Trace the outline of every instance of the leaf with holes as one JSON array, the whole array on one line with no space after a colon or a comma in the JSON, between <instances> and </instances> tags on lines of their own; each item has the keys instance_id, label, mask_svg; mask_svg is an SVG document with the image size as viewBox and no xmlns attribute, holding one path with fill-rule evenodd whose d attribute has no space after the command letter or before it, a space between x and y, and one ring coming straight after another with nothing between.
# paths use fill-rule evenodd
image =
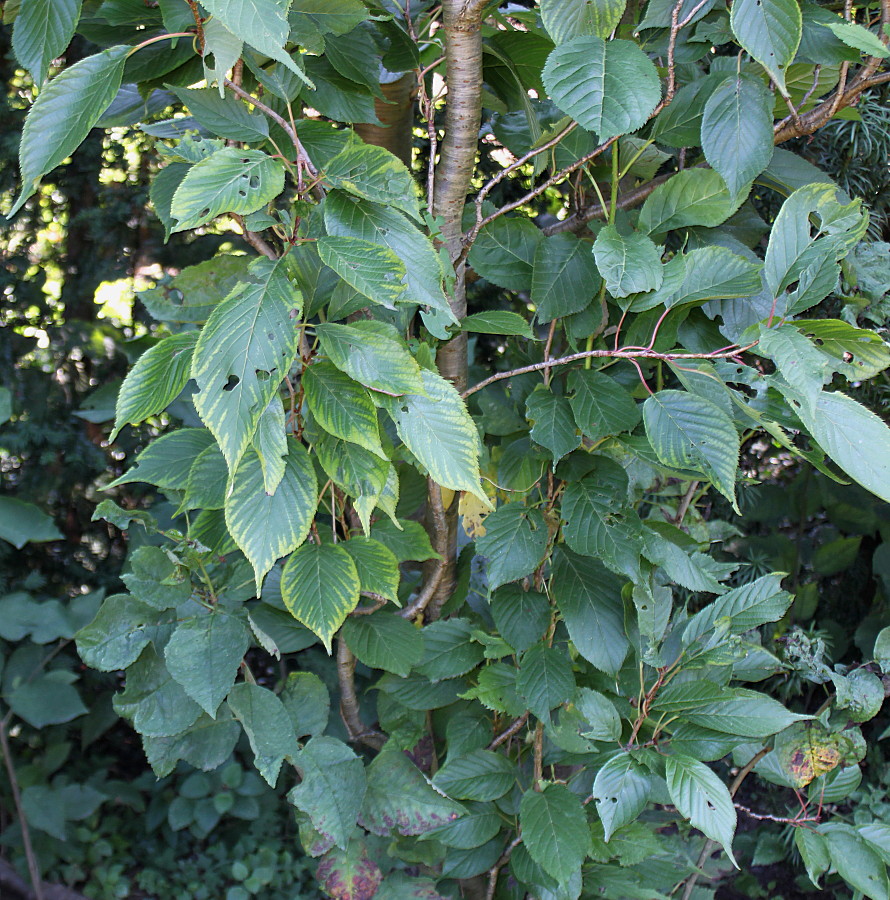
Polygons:
<instances>
[{"instance_id":1,"label":"leaf with holes","mask_svg":"<svg viewBox=\"0 0 890 900\"><path fill-rule=\"evenodd\" d=\"M223 213L246 215L260 209L280 194L284 187L284 169L280 162L258 150L241 150L230 146L216 152L191 168L180 183L173 196L170 215L177 220L173 232L189 230L205 224Z\"/></svg>"},{"instance_id":2,"label":"leaf with holes","mask_svg":"<svg viewBox=\"0 0 890 900\"><path fill-rule=\"evenodd\" d=\"M737 816L727 786L703 763L688 756L670 755L665 758L665 776L670 797L680 813L709 838L722 846L732 862L737 866L732 851L732 843L735 831Z\"/></svg>"},{"instance_id":3,"label":"leaf with holes","mask_svg":"<svg viewBox=\"0 0 890 900\"><path fill-rule=\"evenodd\" d=\"M244 455L233 480L231 492L225 501L225 523L234 540L254 568L258 593L266 575L277 560L296 549L306 538L317 508L317 485L313 466L307 450L293 438L289 436L284 475L275 493L271 497L266 493L262 468L255 452L249 451Z\"/></svg>"},{"instance_id":4,"label":"leaf with holes","mask_svg":"<svg viewBox=\"0 0 890 900\"><path fill-rule=\"evenodd\" d=\"M551 98L563 111L572 116L587 130L595 132L600 141L635 131L645 123L661 98L660 82L654 64L636 44L625 40L604 41L601 37L591 35L578 37L560 45L549 55L543 71L543 81Z\"/></svg>"},{"instance_id":5,"label":"leaf with holes","mask_svg":"<svg viewBox=\"0 0 890 900\"><path fill-rule=\"evenodd\" d=\"M282 595L285 605L294 617L321 638L330 654L332 637L359 602L360 582L356 567L350 555L340 546L328 544L307 544L292 554L285 566L282 576Z\"/></svg>"},{"instance_id":6,"label":"leaf with holes","mask_svg":"<svg viewBox=\"0 0 890 900\"><path fill-rule=\"evenodd\" d=\"M600 768L594 780L592 791L598 813L603 824L605 840L608 841L614 832L635 820L644 809L649 799L651 784L648 774L632 757L629 753L622 753L613 757Z\"/></svg>"},{"instance_id":7,"label":"leaf with holes","mask_svg":"<svg viewBox=\"0 0 890 900\"><path fill-rule=\"evenodd\" d=\"M643 405L643 418L648 438L660 461L675 468L696 470L712 481L715 487L735 506L735 482L739 451L739 437L734 425L726 413L712 402L696 395L680 391L666 390L650 396Z\"/></svg>"},{"instance_id":8,"label":"leaf with holes","mask_svg":"<svg viewBox=\"0 0 890 900\"><path fill-rule=\"evenodd\" d=\"M785 71L795 55L802 36L802 19L800 7L795 0L740 0L732 5L730 20L731 28L741 46L764 67L783 94L787 94Z\"/></svg>"}]
</instances>

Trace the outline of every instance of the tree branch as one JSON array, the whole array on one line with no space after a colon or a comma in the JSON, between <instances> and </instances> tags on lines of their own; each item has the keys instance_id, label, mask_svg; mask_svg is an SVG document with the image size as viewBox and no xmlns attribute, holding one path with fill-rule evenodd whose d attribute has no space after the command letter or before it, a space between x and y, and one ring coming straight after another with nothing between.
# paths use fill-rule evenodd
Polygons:
<instances>
[{"instance_id":1,"label":"tree branch","mask_svg":"<svg viewBox=\"0 0 890 900\"><path fill-rule=\"evenodd\" d=\"M407 619L413 619L424 612L433 600L440 593L450 594L450 585L444 584L445 591L440 592L439 588L448 569L453 569L453 560L450 554L450 524L442 502L441 489L432 479L428 479L428 517L427 526L431 534L433 548L440 556L425 574L427 579L412 603L400 611L399 615Z\"/></svg>"},{"instance_id":2,"label":"tree branch","mask_svg":"<svg viewBox=\"0 0 890 900\"><path fill-rule=\"evenodd\" d=\"M337 643L337 673L341 696L340 703L340 712L351 741L360 741L375 750L381 750L386 740L385 735L373 729L368 728L361 720L358 701L355 690L354 677L356 660L341 634Z\"/></svg>"}]
</instances>

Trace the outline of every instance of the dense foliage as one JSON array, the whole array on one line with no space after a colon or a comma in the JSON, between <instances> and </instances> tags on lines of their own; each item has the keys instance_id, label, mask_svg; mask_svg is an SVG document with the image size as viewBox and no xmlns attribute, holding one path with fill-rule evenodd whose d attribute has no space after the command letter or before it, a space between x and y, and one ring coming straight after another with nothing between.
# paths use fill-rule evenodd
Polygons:
<instances>
[{"instance_id":1,"label":"dense foliage","mask_svg":"<svg viewBox=\"0 0 890 900\"><path fill-rule=\"evenodd\" d=\"M113 796L165 833L202 839L235 816L254 822L251 837L228 834L223 873L186 876L182 896L288 896L307 868L257 835L285 833L289 809L321 890L339 900L457 897L713 897L699 881L796 852L811 884L845 883L868 898L890 897L890 814L882 807L878 716L889 662L890 433L881 418L890 351L879 332L887 318L886 173L879 167L890 3L835 10L793 0L648 0L544 0L537 6L466 0L400 4L354 0L20 0L3 8L17 64L3 114L22 133L5 234L2 458L9 489L0 498L0 536L11 545L0 635L4 641L2 748L17 823L5 832L39 881L40 866L78 882L99 859L65 852L68 840L108 841L94 813ZM69 726L85 745L116 725L114 713L130 721L161 784L111 782L70 763ZM121 277L150 277L133 309L97 319L93 292ZM852 131L878 162L871 175L832 151ZM125 896L131 881L109 870L92 896ZM163 858L150 837L133 837L132 861ZM35 761L16 774L10 746L29 746ZM875 776L862 788L860 763L871 753ZM139 889L160 890L144 871Z\"/></svg>"}]
</instances>

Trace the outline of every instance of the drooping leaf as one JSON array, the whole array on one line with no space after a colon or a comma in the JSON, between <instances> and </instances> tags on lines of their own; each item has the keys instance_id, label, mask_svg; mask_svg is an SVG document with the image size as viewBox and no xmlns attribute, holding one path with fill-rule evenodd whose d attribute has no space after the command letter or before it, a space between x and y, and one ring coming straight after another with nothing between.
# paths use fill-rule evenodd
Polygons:
<instances>
[{"instance_id":1,"label":"drooping leaf","mask_svg":"<svg viewBox=\"0 0 890 900\"><path fill-rule=\"evenodd\" d=\"M225 213L246 215L260 209L280 194L284 186L284 170L280 162L260 151L227 147L202 160L191 168L177 187L171 203L171 216L177 220L173 232L193 229Z\"/></svg>"},{"instance_id":2,"label":"drooping leaf","mask_svg":"<svg viewBox=\"0 0 890 900\"><path fill-rule=\"evenodd\" d=\"M212 88L189 89L172 86L172 90L200 124L217 136L231 140L249 143L262 143L269 137L268 118L257 112L250 112L245 104L231 96L225 97Z\"/></svg>"},{"instance_id":3,"label":"drooping leaf","mask_svg":"<svg viewBox=\"0 0 890 900\"><path fill-rule=\"evenodd\" d=\"M359 661L372 668L387 671L404 677L422 660L424 649L423 633L406 620L389 612L380 611L369 616L358 616L347 620L343 628L343 636L349 648ZM346 542L346 547L352 542Z\"/></svg>"},{"instance_id":4,"label":"drooping leaf","mask_svg":"<svg viewBox=\"0 0 890 900\"><path fill-rule=\"evenodd\" d=\"M811 341L790 323L768 328L762 324L758 349L771 358L782 375L801 396L812 414L827 375L827 361Z\"/></svg>"},{"instance_id":5,"label":"drooping leaf","mask_svg":"<svg viewBox=\"0 0 890 900\"><path fill-rule=\"evenodd\" d=\"M370 858L364 841L354 837L344 849L334 848L325 853L319 863L316 873L316 880L325 893L333 900L370 900L377 895L378 888L383 879L382 873L377 863Z\"/></svg>"},{"instance_id":6,"label":"drooping leaf","mask_svg":"<svg viewBox=\"0 0 890 900\"><path fill-rule=\"evenodd\" d=\"M165 490L183 490L187 486L190 470L198 456L213 443L213 435L205 428L182 428L176 431L167 433L153 442L136 457L136 466L106 486L106 490L128 483L143 482L155 485Z\"/></svg>"},{"instance_id":7,"label":"drooping leaf","mask_svg":"<svg viewBox=\"0 0 890 900\"><path fill-rule=\"evenodd\" d=\"M513 335L518 335L534 340L534 335L528 323L524 317L516 313L505 311L493 310L470 315L461 320L461 330L474 333Z\"/></svg>"},{"instance_id":8,"label":"drooping leaf","mask_svg":"<svg viewBox=\"0 0 890 900\"><path fill-rule=\"evenodd\" d=\"M395 303L403 298L407 288L404 282L406 271L404 264L390 248L357 238L345 236L325 236L318 241L318 252L323 262L334 270L343 280L368 299L389 309L395 309Z\"/></svg>"},{"instance_id":9,"label":"drooping leaf","mask_svg":"<svg viewBox=\"0 0 890 900\"><path fill-rule=\"evenodd\" d=\"M488 581L491 590L531 574L543 558L548 540L548 530L543 516L539 510L517 503L511 503L501 507L485 518L486 533L478 537L476 542L477 552L488 559Z\"/></svg>"},{"instance_id":10,"label":"drooping leaf","mask_svg":"<svg viewBox=\"0 0 890 900\"><path fill-rule=\"evenodd\" d=\"M721 845L731 860L735 864L732 847L737 817L728 789L712 770L703 763L690 757L679 755L671 755L665 758L665 775L669 794L679 812L708 837Z\"/></svg>"},{"instance_id":11,"label":"drooping leaf","mask_svg":"<svg viewBox=\"0 0 890 900\"><path fill-rule=\"evenodd\" d=\"M62 55L73 37L81 11L81 0L23 0L15 20L12 35L12 46L17 60L31 73L35 83L39 86L45 81L51 62Z\"/></svg>"},{"instance_id":12,"label":"drooping leaf","mask_svg":"<svg viewBox=\"0 0 890 900\"><path fill-rule=\"evenodd\" d=\"M870 56L881 58L887 58L890 54L890 49L871 31L857 23L838 20L826 23L826 27L837 37L846 44Z\"/></svg>"},{"instance_id":13,"label":"drooping leaf","mask_svg":"<svg viewBox=\"0 0 890 900\"><path fill-rule=\"evenodd\" d=\"M569 700L574 693L575 685L571 664L563 652L542 644L537 644L526 651L522 658L515 688L525 700L530 710L542 721L549 721L551 710Z\"/></svg>"},{"instance_id":14,"label":"drooping leaf","mask_svg":"<svg viewBox=\"0 0 890 900\"><path fill-rule=\"evenodd\" d=\"M490 600L490 608L499 633L515 650L522 652L530 647L541 638L550 623L551 610L546 596L536 591L524 591L520 585L507 585L494 593Z\"/></svg>"},{"instance_id":15,"label":"drooping leaf","mask_svg":"<svg viewBox=\"0 0 890 900\"><path fill-rule=\"evenodd\" d=\"M549 875L561 884L566 883L584 860L590 846L589 832L581 800L564 785L553 783L545 785L542 791L529 790L523 795L520 807L520 821L524 845L532 859Z\"/></svg>"},{"instance_id":16,"label":"drooping leaf","mask_svg":"<svg viewBox=\"0 0 890 900\"><path fill-rule=\"evenodd\" d=\"M596 803L597 811L603 824L605 841L608 841L617 830L634 821L647 804L650 793L650 778L628 752L613 757L600 768L593 783L592 794Z\"/></svg>"},{"instance_id":17,"label":"drooping leaf","mask_svg":"<svg viewBox=\"0 0 890 900\"><path fill-rule=\"evenodd\" d=\"M664 183L657 186L646 200L641 210L638 224L640 229L652 235L658 235L678 228L697 225L709 227L720 225L739 208L747 193L744 188L737 194L731 193L719 173L709 169L692 168L679 172Z\"/></svg>"},{"instance_id":18,"label":"drooping leaf","mask_svg":"<svg viewBox=\"0 0 890 900\"><path fill-rule=\"evenodd\" d=\"M623 40L606 41L594 35L584 35L559 45L549 56L543 71L543 81L551 98L563 111L572 116L587 130L595 132L600 141L637 130L644 124L660 100L660 83L653 63L636 44Z\"/></svg>"},{"instance_id":19,"label":"drooping leaf","mask_svg":"<svg viewBox=\"0 0 890 900\"><path fill-rule=\"evenodd\" d=\"M258 593L265 576L277 560L296 549L305 539L315 514L317 503L317 484L309 453L294 438L289 437L284 476L273 496L266 495L262 468L255 453L251 451L245 454L235 475L231 492L225 502L225 520L232 537L254 568Z\"/></svg>"},{"instance_id":20,"label":"drooping leaf","mask_svg":"<svg viewBox=\"0 0 890 900\"><path fill-rule=\"evenodd\" d=\"M116 594L106 598L92 622L78 631L75 636L78 652L86 664L100 671L114 671L123 669L134 663L145 647L166 629L157 625L162 620L162 611L142 602L130 594Z\"/></svg>"},{"instance_id":21,"label":"drooping leaf","mask_svg":"<svg viewBox=\"0 0 890 900\"><path fill-rule=\"evenodd\" d=\"M757 78L739 73L720 84L709 98L704 108L701 130L701 141L708 162L723 178L731 194L735 195L766 168L773 154L773 95Z\"/></svg>"},{"instance_id":22,"label":"drooping leaf","mask_svg":"<svg viewBox=\"0 0 890 900\"><path fill-rule=\"evenodd\" d=\"M536 388L529 396L526 402L527 417L532 421L531 438L551 452L554 466L562 458L580 445L581 437L576 427L569 401L564 397L555 394L548 388L542 385Z\"/></svg>"},{"instance_id":23,"label":"drooping leaf","mask_svg":"<svg viewBox=\"0 0 890 900\"><path fill-rule=\"evenodd\" d=\"M744 0L733 4L730 21L732 29L740 45L765 68L779 89L786 95L785 70L794 57L801 39L802 23L800 7L795 0Z\"/></svg>"},{"instance_id":24,"label":"drooping leaf","mask_svg":"<svg viewBox=\"0 0 890 900\"><path fill-rule=\"evenodd\" d=\"M285 257L277 261L259 258L250 266L250 282L234 290L211 314L199 337L194 353L191 373L200 388L194 399L196 410L217 439L233 476L255 433L260 418L277 392L292 363L297 351L298 333L292 316L300 313L302 301L288 280L288 263Z\"/></svg>"},{"instance_id":25,"label":"drooping leaf","mask_svg":"<svg viewBox=\"0 0 890 900\"><path fill-rule=\"evenodd\" d=\"M284 477L288 452L285 413L280 397L276 395L272 398L260 417L251 444L257 455L263 475L263 483L266 494L273 495Z\"/></svg>"},{"instance_id":26,"label":"drooping leaf","mask_svg":"<svg viewBox=\"0 0 890 900\"><path fill-rule=\"evenodd\" d=\"M395 554L381 542L368 537L354 536L342 545L354 560L358 572L362 591L371 593L384 597L399 606L398 589L400 579L399 564Z\"/></svg>"},{"instance_id":27,"label":"drooping leaf","mask_svg":"<svg viewBox=\"0 0 890 900\"><path fill-rule=\"evenodd\" d=\"M203 713L192 725L178 734L162 737L143 736L143 745L148 763L159 778L167 777L181 760L202 771L211 771L220 767L230 756L241 734L241 728L226 705L219 710L215 720Z\"/></svg>"},{"instance_id":28,"label":"drooping leaf","mask_svg":"<svg viewBox=\"0 0 890 900\"><path fill-rule=\"evenodd\" d=\"M851 826L839 823L826 823L821 829L833 865L839 875L870 900L886 900L890 895L890 885L884 861L874 847Z\"/></svg>"},{"instance_id":29,"label":"drooping leaf","mask_svg":"<svg viewBox=\"0 0 890 900\"><path fill-rule=\"evenodd\" d=\"M422 660L416 668L418 672L435 682L458 677L472 670L483 660L483 646L474 640L474 628L469 620L461 618L451 618L431 623L423 629L424 651Z\"/></svg>"},{"instance_id":30,"label":"drooping leaf","mask_svg":"<svg viewBox=\"0 0 890 900\"><path fill-rule=\"evenodd\" d=\"M292 615L320 637L330 654L332 637L359 602L360 583L356 567L350 555L340 546L328 544L306 544L290 556L282 574L282 594L285 604Z\"/></svg>"}]
</instances>

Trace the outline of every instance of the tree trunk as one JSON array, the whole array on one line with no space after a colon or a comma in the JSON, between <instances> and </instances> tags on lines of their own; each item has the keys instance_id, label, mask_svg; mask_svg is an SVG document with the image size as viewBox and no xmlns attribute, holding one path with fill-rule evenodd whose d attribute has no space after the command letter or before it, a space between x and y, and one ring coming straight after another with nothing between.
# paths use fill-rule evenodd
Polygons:
<instances>
[{"instance_id":1,"label":"tree trunk","mask_svg":"<svg viewBox=\"0 0 890 900\"><path fill-rule=\"evenodd\" d=\"M355 123L354 130L366 143L385 148L399 158L410 169L412 158L412 129L414 121L414 101L415 77L414 72L409 72L397 79L380 85L385 101L379 98L375 98L375 112L382 125Z\"/></svg>"}]
</instances>

